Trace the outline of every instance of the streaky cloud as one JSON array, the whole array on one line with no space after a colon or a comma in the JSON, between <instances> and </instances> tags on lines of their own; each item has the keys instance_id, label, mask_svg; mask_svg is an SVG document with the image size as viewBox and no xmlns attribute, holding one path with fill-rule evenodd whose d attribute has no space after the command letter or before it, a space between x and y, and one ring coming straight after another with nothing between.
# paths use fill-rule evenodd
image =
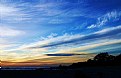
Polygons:
<instances>
[{"instance_id":1,"label":"streaky cloud","mask_svg":"<svg viewBox=\"0 0 121 78\"><path fill-rule=\"evenodd\" d=\"M47 44L40 46L39 45L34 47L29 47L32 48L44 48L56 46L67 44L79 42L79 44L82 43L84 42L82 41L91 40L99 39L104 38L108 38L106 37L112 38L111 36L115 36L116 34L120 34L121 32L120 33L121 29L121 26L116 26L118 27L112 27L105 29L99 31L85 36L81 37L79 37L65 41L61 40L56 42L55 40L56 43L50 42ZM113 38L114 40L115 38L116 37Z\"/></svg>"},{"instance_id":2,"label":"streaky cloud","mask_svg":"<svg viewBox=\"0 0 121 78\"><path fill-rule=\"evenodd\" d=\"M25 34L25 32L21 30L10 28L6 26L1 26L0 24L0 36L3 37L10 37L19 36Z\"/></svg>"},{"instance_id":3,"label":"streaky cloud","mask_svg":"<svg viewBox=\"0 0 121 78\"><path fill-rule=\"evenodd\" d=\"M48 56L70 56L83 55L87 55L85 54L76 54L72 53L74 54L71 54L67 53L69 54L63 53L60 53L56 54L45 54Z\"/></svg>"}]
</instances>

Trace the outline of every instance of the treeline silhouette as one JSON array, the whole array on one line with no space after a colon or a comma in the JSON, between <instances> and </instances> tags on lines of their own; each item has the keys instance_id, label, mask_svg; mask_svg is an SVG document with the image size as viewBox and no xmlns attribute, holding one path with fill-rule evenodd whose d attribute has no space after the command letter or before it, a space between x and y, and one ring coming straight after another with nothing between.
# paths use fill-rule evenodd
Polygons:
<instances>
[{"instance_id":1,"label":"treeline silhouette","mask_svg":"<svg viewBox=\"0 0 121 78\"><path fill-rule=\"evenodd\" d=\"M93 59L89 59L85 62L83 62L73 63L73 64L69 66L65 66L59 65L59 67L56 67L60 69L73 68L78 68L88 66L121 66L121 54L117 55L118 56L109 55L108 52L104 52L106 53L100 53L96 55Z\"/></svg>"}]
</instances>

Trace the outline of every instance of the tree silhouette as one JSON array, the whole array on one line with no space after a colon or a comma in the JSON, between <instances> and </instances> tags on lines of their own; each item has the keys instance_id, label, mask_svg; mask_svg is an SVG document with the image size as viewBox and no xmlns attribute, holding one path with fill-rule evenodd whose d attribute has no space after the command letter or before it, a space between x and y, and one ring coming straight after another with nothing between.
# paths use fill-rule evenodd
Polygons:
<instances>
[{"instance_id":1,"label":"tree silhouette","mask_svg":"<svg viewBox=\"0 0 121 78\"><path fill-rule=\"evenodd\" d=\"M90 63L94 61L92 59L88 59L87 62Z\"/></svg>"},{"instance_id":2,"label":"tree silhouette","mask_svg":"<svg viewBox=\"0 0 121 78\"><path fill-rule=\"evenodd\" d=\"M109 55L107 60L110 62L113 62L115 60L115 56L111 55Z\"/></svg>"},{"instance_id":3,"label":"tree silhouette","mask_svg":"<svg viewBox=\"0 0 121 78\"><path fill-rule=\"evenodd\" d=\"M109 56L111 59L111 57L107 52L105 53L101 53L97 55L94 57L94 61L99 62L107 62L109 60Z\"/></svg>"},{"instance_id":4,"label":"tree silhouette","mask_svg":"<svg viewBox=\"0 0 121 78\"><path fill-rule=\"evenodd\" d=\"M87 61L83 62L74 63L69 66L64 66L60 65L56 68L61 69L66 69L73 68L71 69L76 68L78 68L88 66L121 66L121 54L120 54L116 56L110 55L106 52L104 53L100 53L96 55L93 59L88 59Z\"/></svg>"},{"instance_id":5,"label":"tree silhouette","mask_svg":"<svg viewBox=\"0 0 121 78\"><path fill-rule=\"evenodd\" d=\"M121 64L121 54L117 55L115 58L115 62L117 62Z\"/></svg>"},{"instance_id":6,"label":"tree silhouette","mask_svg":"<svg viewBox=\"0 0 121 78\"><path fill-rule=\"evenodd\" d=\"M75 68L79 67L88 66L115 66L119 65L117 66L121 65L121 54L116 56L110 55L106 52L104 53L100 53L96 55L93 59L89 59L85 62L82 62L74 63L71 65L69 66Z\"/></svg>"}]
</instances>

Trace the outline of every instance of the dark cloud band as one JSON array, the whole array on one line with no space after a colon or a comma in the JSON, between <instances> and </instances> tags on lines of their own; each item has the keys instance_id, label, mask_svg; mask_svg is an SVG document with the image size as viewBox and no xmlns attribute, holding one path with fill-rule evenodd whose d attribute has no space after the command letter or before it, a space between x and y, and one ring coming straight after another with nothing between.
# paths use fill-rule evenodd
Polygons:
<instances>
[{"instance_id":1,"label":"dark cloud band","mask_svg":"<svg viewBox=\"0 0 121 78\"><path fill-rule=\"evenodd\" d=\"M62 53L58 54L45 54L48 56L69 56L82 55L87 55L85 54L65 54Z\"/></svg>"}]
</instances>

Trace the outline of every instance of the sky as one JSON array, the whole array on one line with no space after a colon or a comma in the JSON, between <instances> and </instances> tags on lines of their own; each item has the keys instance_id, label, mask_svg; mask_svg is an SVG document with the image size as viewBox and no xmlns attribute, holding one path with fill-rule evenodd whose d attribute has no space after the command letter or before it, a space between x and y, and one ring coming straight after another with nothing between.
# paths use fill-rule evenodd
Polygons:
<instances>
[{"instance_id":1,"label":"sky","mask_svg":"<svg viewBox=\"0 0 121 78\"><path fill-rule=\"evenodd\" d=\"M121 0L0 0L0 58L2 66L27 66L34 65L32 66L40 65L38 66L50 65L65 64L69 64L78 62L85 61L90 58L92 58L97 54L103 52L107 52L114 55L121 53Z\"/></svg>"}]
</instances>

